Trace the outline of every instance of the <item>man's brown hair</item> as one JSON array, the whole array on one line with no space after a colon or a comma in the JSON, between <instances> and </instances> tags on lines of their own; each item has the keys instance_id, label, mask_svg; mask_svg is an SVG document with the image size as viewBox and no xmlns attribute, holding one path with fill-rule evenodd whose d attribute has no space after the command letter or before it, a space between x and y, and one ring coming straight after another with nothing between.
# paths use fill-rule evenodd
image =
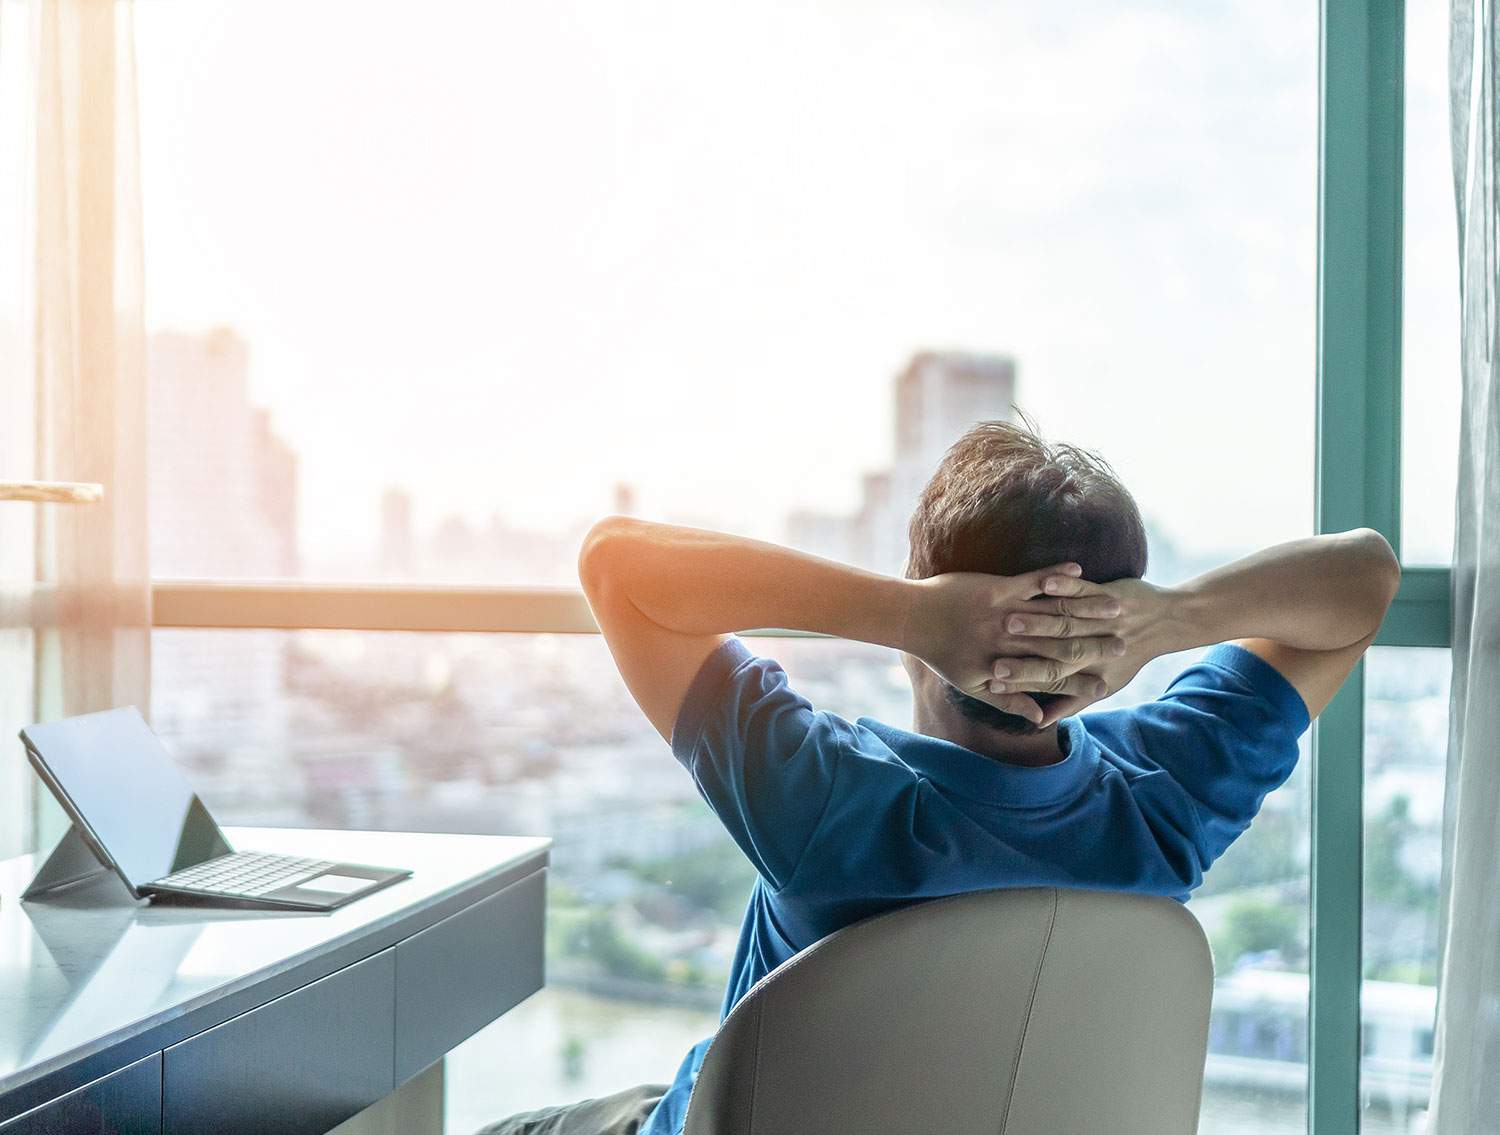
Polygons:
<instances>
[{"instance_id":1,"label":"man's brown hair","mask_svg":"<svg viewBox=\"0 0 1500 1135\"><path fill-rule=\"evenodd\" d=\"M1144 575L1147 564L1147 537L1136 503L1106 462L1098 455L1071 445L1045 441L1027 426L989 420L975 425L949 449L924 489L910 523L907 577L919 579L955 571L1013 576L1063 562L1078 562L1085 579L1100 583ZM1027 719L998 710L949 686L948 699L969 719L1013 734L1034 731ZM1035 699L1045 708L1054 695L1038 694Z\"/></svg>"}]
</instances>

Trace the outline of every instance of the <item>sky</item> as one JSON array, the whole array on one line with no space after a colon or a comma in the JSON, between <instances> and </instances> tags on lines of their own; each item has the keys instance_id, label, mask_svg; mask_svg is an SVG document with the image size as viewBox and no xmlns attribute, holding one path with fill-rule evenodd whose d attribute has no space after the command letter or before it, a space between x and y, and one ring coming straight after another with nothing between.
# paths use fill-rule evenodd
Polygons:
<instances>
[{"instance_id":1,"label":"sky","mask_svg":"<svg viewBox=\"0 0 1500 1135\"><path fill-rule=\"evenodd\" d=\"M380 491L393 483L411 491L421 523L454 513L559 529L608 510L616 482L632 484L648 516L722 525L770 537L793 508L851 509L861 472L887 464L891 452L892 378L915 350L938 347L1012 354L1019 361L1019 400L1046 432L1102 450L1135 492L1148 518L1187 551L1236 550L1312 530L1316 109L1316 8L1294 3L311 2L278 10L248 0L148 0L136 5L149 322L155 329L230 325L250 342L252 391L302 457L302 539L313 560L373 546ZM1423 449L1456 416L1456 315L1444 310L1441 223L1413 225L1411 203L1442 200L1447 152L1441 54L1407 96L1411 114L1434 110L1431 178L1408 186L1409 228L1420 231L1428 261L1408 250L1408 357L1433 392L1408 421ZM1452 500L1445 461L1413 461L1420 501ZM1431 54L1441 35L1408 36L1408 55ZM1413 264L1424 264L1438 286L1415 290Z\"/></svg>"}]
</instances>

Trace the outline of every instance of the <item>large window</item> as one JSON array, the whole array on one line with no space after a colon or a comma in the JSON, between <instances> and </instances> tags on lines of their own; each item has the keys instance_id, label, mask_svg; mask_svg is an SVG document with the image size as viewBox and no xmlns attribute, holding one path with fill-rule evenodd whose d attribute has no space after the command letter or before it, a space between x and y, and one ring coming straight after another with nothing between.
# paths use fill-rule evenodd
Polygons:
<instances>
[{"instance_id":1,"label":"large window","mask_svg":"<svg viewBox=\"0 0 1500 1135\"><path fill-rule=\"evenodd\" d=\"M1172 10L1151 2L1055 11L1044 6L892 3L730 4L429 5L417 21L405 8L327 0L299 9L297 37L247 3L164 0L137 8L151 335L152 563L157 577L350 579L570 586L581 531L607 510L730 528L891 571L901 564L906 514L942 451L974 420L1030 412L1046 432L1102 450L1137 494L1152 533L1152 577L1166 582L1312 525L1316 23L1294 3ZM749 873L620 687L601 642L589 638L182 632L156 635L153 717L227 814L252 822L542 832L557 838L549 992L455 1057L451 1108L469 1119L670 1075L687 1041L711 1031ZM1307 982L1309 793L1304 769L1194 903L1234 984ZM1305 1127L1307 1013L1290 1004L1248 1040L1216 1019L1207 1129ZM847 643L771 643L810 697L832 710L907 720L905 681L889 657ZM520 1030L557 1039L512 1086L470 1075ZM1165 685L1175 660L1156 666L1139 687ZM340 43L336 85L325 53Z\"/></svg>"},{"instance_id":2,"label":"large window","mask_svg":"<svg viewBox=\"0 0 1500 1135\"><path fill-rule=\"evenodd\" d=\"M571 586L578 536L608 510L729 528L890 570L901 562L904 513L945 446L974 419L1031 412L1045 432L1100 449L1137 494L1152 534L1152 578L1165 582L1313 525L1314 357L1324 362L1324 440L1346 425L1337 333L1314 349L1315 299L1329 312L1342 265L1316 276L1319 96L1328 135L1377 140L1321 170L1325 204L1404 176L1380 163L1386 121L1346 123L1383 97L1384 6L1324 0L1322 92L1317 19L1305 5L830 3L611 3L387 5L324 0L299 8L295 37L244 0L161 0L138 8L151 362L152 566L156 576ZM711 1029L748 872L628 700L596 637L171 630L155 636L154 719L227 815L246 822L547 832L557 839L549 989L454 1054L449 1105L455 1131L510 1110L668 1076L685 1046ZM1306 760L1193 898L1218 962L1203 1131L1303 1131L1308 1123L1308 1060L1334 1054L1312 1086L1318 1134L1346 1131L1359 1104L1366 1130L1406 1132L1420 1122L1431 1060L1433 789L1445 652L1389 649L1366 667L1364 995L1353 996L1356 901L1321 901L1322 946L1309 931L1311 877L1352 878L1360 823L1339 812L1338 761L1359 743L1359 714L1330 713L1320 744L1321 869L1309 830L1314 771ZM1402 398L1402 560L1437 565L1449 558L1458 398L1453 213L1447 169L1443 5L1408 0L1405 53L1404 385L1377 365L1356 378L1371 403ZM905 720L905 687L890 657L854 644L779 639L761 643L827 709ZM1441 647L1440 573L1420 572L1399 640ZM1341 451L1322 464L1327 499L1383 473ZM1378 265L1360 302L1376 309L1396 285ZM1132 695L1160 688L1181 658L1144 673ZM1363 1092L1349 1065L1363 1000ZM1354 59L1369 98L1346 99ZM1340 433L1373 464L1380 444ZM1339 527L1387 520L1343 509ZM1371 249L1377 230L1338 247Z\"/></svg>"}]
</instances>

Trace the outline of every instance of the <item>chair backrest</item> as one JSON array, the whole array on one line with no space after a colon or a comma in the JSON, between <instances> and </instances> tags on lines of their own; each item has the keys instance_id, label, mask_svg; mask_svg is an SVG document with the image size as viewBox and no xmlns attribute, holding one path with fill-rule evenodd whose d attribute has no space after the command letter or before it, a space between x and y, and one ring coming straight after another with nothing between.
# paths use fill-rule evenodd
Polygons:
<instances>
[{"instance_id":1,"label":"chair backrest","mask_svg":"<svg viewBox=\"0 0 1500 1135\"><path fill-rule=\"evenodd\" d=\"M1200 924L1181 904L1164 898L1045 888L979 892L932 901L873 918L838 931L778 967L741 999L721 1026L705 1058L689 1107L684 1135L868 1135L873 1132L940 1132L946 1135L1191 1134L1197 1127L1213 980L1211 955Z\"/></svg>"}]
</instances>

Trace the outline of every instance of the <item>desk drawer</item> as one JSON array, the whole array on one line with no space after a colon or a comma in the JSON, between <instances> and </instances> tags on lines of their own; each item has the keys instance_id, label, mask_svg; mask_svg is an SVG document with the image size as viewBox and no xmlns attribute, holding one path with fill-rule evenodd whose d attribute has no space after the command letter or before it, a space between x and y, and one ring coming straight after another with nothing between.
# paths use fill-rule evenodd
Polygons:
<instances>
[{"instance_id":1,"label":"desk drawer","mask_svg":"<svg viewBox=\"0 0 1500 1135\"><path fill-rule=\"evenodd\" d=\"M261 1135L312 1135L326 1131L392 1091L395 985L395 948L390 948L164 1050L163 1131L169 1135L206 1132L254 1131Z\"/></svg>"},{"instance_id":2,"label":"desk drawer","mask_svg":"<svg viewBox=\"0 0 1500 1135\"><path fill-rule=\"evenodd\" d=\"M444 1056L452 1048L542 987L546 872L540 871L416 934L396 945L396 1050L395 1077L397 1086Z\"/></svg>"},{"instance_id":3,"label":"desk drawer","mask_svg":"<svg viewBox=\"0 0 1500 1135\"><path fill-rule=\"evenodd\" d=\"M154 1054L1 1124L0 1135L159 1135L161 1127L162 1059L160 1052Z\"/></svg>"}]
</instances>

